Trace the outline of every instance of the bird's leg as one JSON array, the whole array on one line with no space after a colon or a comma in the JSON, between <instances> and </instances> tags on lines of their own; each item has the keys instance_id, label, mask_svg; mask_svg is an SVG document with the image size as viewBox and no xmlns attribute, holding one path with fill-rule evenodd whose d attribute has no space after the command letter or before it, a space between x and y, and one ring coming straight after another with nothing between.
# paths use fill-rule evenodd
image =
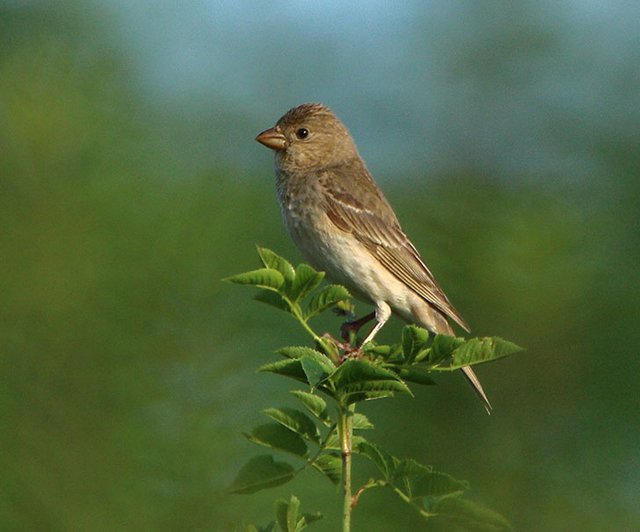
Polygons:
<instances>
[{"instance_id":1,"label":"bird's leg","mask_svg":"<svg viewBox=\"0 0 640 532\"><path fill-rule=\"evenodd\" d=\"M376 324L368 335L362 343L361 346L363 346L367 343L373 340L373 339L379 331L384 325L391 316L392 312L390 307L387 303L383 301L379 301L376 305L376 309L375 314Z\"/></svg>"},{"instance_id":2,"label":"bird's leg","mask_svg":"<svg viewBox=\"0 0 640 532\"><path fill-rule=\"evenodd\" d=\"M378 332L390 317L392 313L390 306L384 301L377 302L375 312L360 319L358 322L362 322L360 326L369 321L375 316L376 323L371 331L360 345L346 352L343 358L357 357L362 355L361 347L373 339Z\"/></svg>"},{"instance_id":3,"label":"bird's leg","mask_svg":"<svg viewBox=\"0 0 640 532\"><path fill-rule=\"evenodd\" d=\"M340 330L341 338L346 342L351 342L353 335L357 334L361 327L370 321L375 318L375 312L371 312L363 317L355 320L345 322L341 325Z\"/></svg>"}]
</instances>

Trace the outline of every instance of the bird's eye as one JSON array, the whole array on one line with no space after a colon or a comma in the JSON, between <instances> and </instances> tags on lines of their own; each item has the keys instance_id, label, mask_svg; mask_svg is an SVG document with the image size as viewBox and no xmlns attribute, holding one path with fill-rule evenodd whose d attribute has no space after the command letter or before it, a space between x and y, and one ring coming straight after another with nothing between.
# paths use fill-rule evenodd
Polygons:
<instances>
[{"instance_id":1,"label":"bird's eye","mask_svg":"<svg viewBox=\"0 0 640 532\"><path fill-rule=\"evenodd\" d=\"M309 133L308 129L304 128L299 128L296 132L296 134L297 138L302 139L304 139L308 137Z\"/></svg>"}]
</instances>

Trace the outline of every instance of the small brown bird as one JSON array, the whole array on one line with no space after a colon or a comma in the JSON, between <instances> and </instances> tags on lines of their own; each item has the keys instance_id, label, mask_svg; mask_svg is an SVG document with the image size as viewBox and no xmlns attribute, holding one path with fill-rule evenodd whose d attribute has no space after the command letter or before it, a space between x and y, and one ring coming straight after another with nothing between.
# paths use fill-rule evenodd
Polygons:
<instances>
[{"instance_id":1,"label":"small brown bird","mask_svg":"<svg viewBox=\"0 0 640 532\"><path fill-rule=\"evenodd\" d=\"M312 266L325 272L332 281L346 286L357 297L375 305L375 313L355 322L359 325L375 316L376 324L363 342L371 341L393 313L434 333L455 335L448 318L469 332L469 326L454 308L415 248L402 229L392 208L376 184L362 159L348 130L329 108L320 104L304 104L290 110L278 120L275 126L260 133L255 139L274 151L277 193L285 225L295 243ZM491 405L477 377L470 366L461 369L490 413Z\"/></svg>"}]
</instances>

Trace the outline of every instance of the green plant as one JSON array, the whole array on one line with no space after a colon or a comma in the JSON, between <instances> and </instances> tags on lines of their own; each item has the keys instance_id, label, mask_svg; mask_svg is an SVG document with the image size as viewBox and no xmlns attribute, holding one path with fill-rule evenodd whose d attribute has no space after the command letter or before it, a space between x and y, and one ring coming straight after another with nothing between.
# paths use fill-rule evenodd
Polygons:
<instances>
[{"instance_id":1,"label":"green plant","mask_svg":"<svg viewBox=\"0 0 640 532\"><path fill-rule=\"evenodd\" d=\"M350 311L349 293L344 287L335 285L320 286L325 276L304 263L295 267L269 249L257 248L263 267L228 278L230 282L260 288L257 299L287 313L295 319L314 340L316 346L293 346L279 349L280 359L262 366L260 371L288 377L303 384L304 388L290 391L302 408L268 407L262 412L270 419L244 435L253 443L294 456L297 466L268 454L253 457L239 472L231 488L234 493L247 494L286 483L307 467L312 467L342 489L342 531L350 531L352 512L363 493L372 488L386 488L414 508L426 519L436 516L444 516L474 528L510 530L509 522L499 514L464 498L469 484L411 459L399 459L360 434L374 427L365 415L356 411L356 405L362 401L392 397L397 394L413 395L408 384L432 385L431 373L456 370L464 366L486 362L507 356L520 350L515 344L496 337L466 339L441 335L430 336L427 330L413 325L404 326L400 343L389 345L378 345L372 342L359 348L343 344L326 335L320 335L308 324L315 316L335 306L343 313ZM246 524L244 530L275 530L276 524L285 532L298 531L320 518L319 514L299 514L299 500L292 496L290 502L278 501L277 519L261 529ZM354 453L365 457L377 467L378 475L355 489L352 485L352 457Z\"/></svg>"}]
</instances>

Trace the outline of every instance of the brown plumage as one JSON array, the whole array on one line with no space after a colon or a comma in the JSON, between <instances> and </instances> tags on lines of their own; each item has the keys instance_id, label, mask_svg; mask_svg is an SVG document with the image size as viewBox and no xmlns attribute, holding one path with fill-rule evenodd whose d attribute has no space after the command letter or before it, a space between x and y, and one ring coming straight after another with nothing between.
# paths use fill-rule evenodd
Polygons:
<instances>
[{"instance_id":1,"label":"brown plumage","mask_svg":"<svg viewBox=\"0 0 640 532\"><path fill-rule=\"evenodd\" d=\"M345 285L358 297L375 305L376 324L365 340L371 341L393 312L407 321L425 327L434 333L455 334L447 319L451 319L468 332L470 328L451 303L403 230L392 208L376 184L362 159L348 130L329 108L320 104L303 104L288 111L275 126L259 134L255 139L275 151L276 185L284 222L294 241L305 257L313 266L326 272L332 281ZM491 406L472 367L464 367L463 372L490 413Z\"/></svg>"}]
</instances>

